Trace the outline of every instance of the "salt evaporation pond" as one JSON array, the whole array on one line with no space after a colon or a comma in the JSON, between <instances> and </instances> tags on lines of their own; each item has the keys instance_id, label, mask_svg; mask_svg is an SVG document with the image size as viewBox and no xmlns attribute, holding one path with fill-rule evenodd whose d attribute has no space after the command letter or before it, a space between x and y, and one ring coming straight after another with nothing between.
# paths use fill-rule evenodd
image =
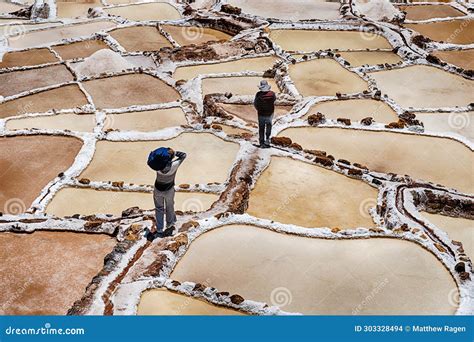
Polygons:
<instances>
[{"instance_id":1,"label":"salt evaporation pond","mask_svg":"<svg viewBox=\"0 0 474 342\"><path fill-rule=\"evenodd\" d=\"M99 212L120 216L123 210L137 206L145 210L150 210L154 208L153 198L150 193L131 192L121 191L102 191L89 189L71 188L63 188L57 192L51 202L47 207L46 212L59 217L70 216L76 214L91 215ZM177 192L175 199L175 209L183 211L192 211L196 212L207 211L218 198L216 194L195 193Z\"/></svg>"},{"instance_id":2,"label":"salt evaporation pond","mask_svg":"<svg viewBox=\"0 0 474 342\"><path fill-rule=\"evenodd\" d=\"M221 73L234 73L246 71L251 71L262 72L271 68L277 60L279 59L273 56L267 57L247 58L234 61L208 64L202 64L190 66L178 67L172 76L178 80L183 79L188 80L196 77L200 75L216 74Z\"/></svg>"},{"instance_id":3,"label":"salt evaporation pond","mask_svg":"<svg viewBox=\"0 0 474 342\"><path fill-rule=\"evenodd\" d=\"M238 293L247 299L259 301L279 306L282 310L307 314L342 315L360 314L375 315L453 314L457 308L450 300L450 292L457 287L449 273L435 256L411 242L393 239L361 239L340 241L308 238L288 235L250 226L224 226L203 235L196 239L171 274L171 279L209 284L221 291ZM369 301L365 300L375 290L377 294L376 300ZM277 295L290 299L279 302Z\"/></svg>"},{"instance_id":4,"label":"salt evaporation pond","mask_svg":"<svg viewBox=\"0 0 474 342\"><path fill-rule=\"evenodd\" d=\"M145 3L133 5L108 8L105 8L104 11L111 15L119 16L131 21L166 20L176 20L181 18L180 14L175 7L168 3L162 2L155 2L151 3Z\"/></svg>"},{"instance_id":5,"label":"salt evaporation pond","mask_svg":"<svg viewBox=\"0 0 474 342\"><path fill-rule=\"evenodd\" d=\"M462 77L431 66L416 65L403 68L370 73L370 76L376 81L379 88L391 98L404 108L412 107L417 108L436 108L462 106L466 106L470 103L474 102L474 81Z\"/></svg>"},{"instance_id":6,"label":"salt evaporation pond","mask_svg":"<svg viewBox=\"0 0 474 342\"><path fill-rule=\"evenodd\" d=\"M185 133L171 140L155 141L117 142L99 141L92 161L81 176L92 180L111 181L123 181L138 184L153 184L156 176L146 163L149 152L161 146L170 147L179 151L187 151L188 157L181 167L176 179L177 184L184 183L194 184L199 183L221 182L225 181L239 149L239 145L222 140L211 134ZM129 167L123 168L123 164ZM196 168L196 164L202 167Z\"/></svg>"},{"instance_id":7,"label":"salt evaporation pond","mask_svg":"<svg viewBox=\"0 0 474 342\"><path fill-rule=\"evenodd\" d=\"M374 223L364 203L368 202L375 203L377 195L377 190L364 183L314 165L286 158L272 158L271 163L258 180L250 195L248 213L254 216L283 223L297 225L310 228L324 227L344 229L362 227L373 227Z\"/></svg>"},{"instance_id":8,"label":"salt evaporation pond","mask_svg":"<svg viewBox=\"0 0 474 342\"><path fill-rule=\"evenodd\" d=\"M411 134L411 135L388 132L381 132L343 129L339 128L305 128L291 128L283 131L280 135L289 137L307 149L323 150L332 155L337 159L345 159L351 162L366 165L370 170L387 173L391 172L403 175L407 174L416 179L421 179L434 182L469 193L474 193L474 180L472 170L474 159L472 151L461 143L448 139Z\"/></svg>"},{"instance_id":9,"label":"salt evaporation pond","mask_svg":"<svg viewBox=\"0 0 474 342\"><path fill-rule=\"evenodd\" d=\"M293 0L290 7L287 0L273 0L270 6L266 1L261 2L250 0L231 0L229 3L240 8L247 13L268 18L274 18L286 20L320 19L325 20L332 20L340 18L339 10L340 4L336 2L323 1L317 0L309 2L305 0Z\"/></svg>"},{"instance_id":10,"label":"salt evaporation pond","mask_svg":"<svg viewBox=\"0 0 474 342\"><path fill-rule=\"evenodd\" d=\"M231 315L243 315L238 311L213 305L199 299L186 296L163 289L156 289L146 291L142 294L140 302L138 306L137 313L139 315L166 315L164 316L175 315L183 316L192 315L216 315L220 316Z\"/></svg>"},{"instance_id":11,"label":"salt evaporation pond","mask_svg":"<svg viewBox=\"0 0 474 342\"><path fill-rule=\"evenodd\" d=\"M474 256L474 221L458 217L456 218L438 214L433 214L425 212L422 212L421 215L423 217L441 230L447 233L449 237L453 240L462 242L464 250L468 256L472 259Z\"/></svg>"},{"instance_id":12,"label":"salt evaporation pond","mask_svg":"<svg viewBox=\"0 0 474 342\"><path fill-rule=\"evenodd\" d=\"M299 92L304 96L333 96L337 93L357 93L366 90L368 86L366 81L356 74L349 71L344 68L337 62L331 59L315 59L310 61L298 63L290 66L289 71L290 76ZM319 75L315 80L314 75Z\"/></svg>"},{"instance_id":13,"label":"salt evaporation pond","mask_svg":"<svg viewBox=\"0 0 474 342\"><path fill-rule=\"evenodd\" d=\"M114 27L116 24L109 21L97 21L93 22L66 26L24 33L17 37L13 37L9 38L9 45L13 48L28 48L40 46L53 43L61 40L90 35L94 33Z\"/></svg>"},{"instance_id":14,"label":"salt evaporation pond","mask_svg":"<svg viewBox=\"0 0 474 342\"><path fill-rule=\"evenodd\" d=\"M0 118L2 118L29 113L39 113L46 112L53 109L70 109L83 106L88 104L86 96L84 94L77 85L73 84L39 92L32 95L23 96L6 102L0 103Z\"/></svg>"},{"instance_id":15,"label":"salt evaporation pond","mask_svg":"<svg viewBox=\"0 0 474 342\"><path fill-rule=\"evenodd\" d=\"M289 29L279 30L275 29L270 31L270 38L284 50L291 51L302 51L309 52L330 49L337 49L341 50L352 49L391 49L392 47L384 37L376 34L367 32L351 31L310 30L293 30Z\"/></svg>"},{"instance_id":16,"label":"salt evaporation pond","mask_svg":"<svg viewBox=\"0 0 474 342\"><path fill-rule=\"evenodd\" d=\"M347 118L353 121L359 121L367 117L372 117L375 122L388 123L399 120L394 110L385 103L383 102L370 99L350 99L348 100L329 101L318 103L311 107L307 114L302 118L306 120L308 116L319 112L325 115L326 118L335 120L339 118Z\"/></svg>"},{"instance_id":17,"label":"salt evaporation pond","mask_svg":"<svg viewBox=\"0 0 474 342\"><path fill-rule=\"evenodd\" d=\"M36 116L8 120L5 127L10 130L27 129L37 128L38 129L61 130L66 130L82 132L93 132L96 125L95 115L85 114L60 114L56 115Z\"/></svg>"},{"instance_id":18,"label":"salt evaporation pond","mask_svg":"<svg viewBox=\"0 0 474 342\"><path fill-rule=\"evenodd\" d=\"M86 90L92 97L97 108L105 109L108 108L117 108L128 107L134 105L148 105L176 101L179 97L178 92L173 88L158 78L145 74L128 74L119 76L96 79L84 82L83 85Z\"/></svg>"},{"instance_id":19,"label":"salt evaporation pond","mask_svg":"<svg viewBox=\"0 0 474 342\"><path fill-rule=\"evenodd\" d=\"M38 135L34 136L0 137L0 168L2 172L0 176L0 207L4 213L17 214L26 211L39 194L41 190L61 172L65 171L72 165L77 154L82 146L82 141L72 137L67 137Z\"/></svg>"},{"instance_id":20,"label":"salt evaporation pond","mask_svg":"<svg viewBox=\"0 0 474 342\"><path fill-rule=\"evenodd\" d=\"M0 233L0 257L2 261L2 290L0 294L0 302L5 304L0 307L0 313L4 315L65 315L74 302L82 297L84 290L94 277L102 269L104 257L111 252L116 243L115 239L103 234L83 234L68 232L56 232L38 231L31 234Z\"/></svg>"}]
</instances>

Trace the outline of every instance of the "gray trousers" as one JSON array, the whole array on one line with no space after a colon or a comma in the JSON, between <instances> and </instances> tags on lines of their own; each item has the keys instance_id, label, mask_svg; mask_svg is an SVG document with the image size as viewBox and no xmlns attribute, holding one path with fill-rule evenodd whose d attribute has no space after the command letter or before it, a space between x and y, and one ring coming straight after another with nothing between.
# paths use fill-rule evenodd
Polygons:
<instances>
[{"instance_id":1,"label":"gray trousers","mask_svg":"<svg viewBox=\"0 0 474 342\"><path fill-rule=\"evenodd\" d=\"M258 117L259 131L259 140L260 144L262 144L267 141L270 140L272 128L273 114L269 116L263 116L259 115Z\"/></svg>"},{"instance_id":2,"label":"gray trousers","mask_svg":"<svg viewBox=\"0 0 474 342\"><path fill-rule=\"evenodd\" d=\"M156 227L158 232L162 232L164 229L164 222L165 210L166 212L166 226L167 228L175 224L176 220L176 215L174 209L174 201L175 191L174 187L169 190L164 192L160 191L155 188L154 191L155 216L156 218Z\"/></svg>"}]
</instances>

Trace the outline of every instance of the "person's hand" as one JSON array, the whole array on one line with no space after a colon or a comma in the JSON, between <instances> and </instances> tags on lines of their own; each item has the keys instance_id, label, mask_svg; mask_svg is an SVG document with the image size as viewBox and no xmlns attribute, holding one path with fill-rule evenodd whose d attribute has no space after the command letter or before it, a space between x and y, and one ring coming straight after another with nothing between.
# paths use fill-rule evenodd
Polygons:
<instances>
[{"instance_id":1,"label":"person's hand","mask_svg":"<svg viewBox=\"0 0 474 342\"><path fill-rule=\"evenodd\" d=\"M178 151L176 153L177 158L182 159L184 159L186 157L186 153Z\"/></svg>"}]
</instances>

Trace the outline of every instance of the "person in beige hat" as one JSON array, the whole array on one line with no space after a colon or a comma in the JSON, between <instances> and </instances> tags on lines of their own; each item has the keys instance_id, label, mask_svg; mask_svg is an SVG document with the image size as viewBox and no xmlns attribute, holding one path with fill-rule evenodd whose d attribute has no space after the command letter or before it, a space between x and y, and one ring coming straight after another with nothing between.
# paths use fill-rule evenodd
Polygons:
<instances>
[{"instance_id":1,"label":"person in beige hat","mask_svg":"<svg viewBox=\"0 0 474 342\"><path fill-rule=\"evenodd\" d=\"M271 91L271 87L266 80L262 80L258 86L259 90L256 95L254 101L254 106L256 109L258 114L259 134L259 142L261 148L270 148L270 139L271 135L273 118L275 106L276 97L275 93Z\"/></svg>"}]
</instances>

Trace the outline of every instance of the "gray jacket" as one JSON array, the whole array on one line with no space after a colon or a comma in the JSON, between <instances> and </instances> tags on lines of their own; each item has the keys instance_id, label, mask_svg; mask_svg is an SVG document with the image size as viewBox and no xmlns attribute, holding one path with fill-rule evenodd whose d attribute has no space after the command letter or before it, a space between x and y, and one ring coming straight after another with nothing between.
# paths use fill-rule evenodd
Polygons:
<instances>
[{"instance_id":1,"label":"gray jacket","mask_svg":"<svg viewBox=\"0 0 474 342\"><path fill-rule=\"evenodd\" d=\"M166 167L165 170L159 171L156 172L155 188L159 191L167 191L174 187L176 174L179 167L186 157L186 153L177 151L179 152L175 153L178 155L178 158L172 162L171 166L168 171Z\"/></svg>"}]
</instances>

